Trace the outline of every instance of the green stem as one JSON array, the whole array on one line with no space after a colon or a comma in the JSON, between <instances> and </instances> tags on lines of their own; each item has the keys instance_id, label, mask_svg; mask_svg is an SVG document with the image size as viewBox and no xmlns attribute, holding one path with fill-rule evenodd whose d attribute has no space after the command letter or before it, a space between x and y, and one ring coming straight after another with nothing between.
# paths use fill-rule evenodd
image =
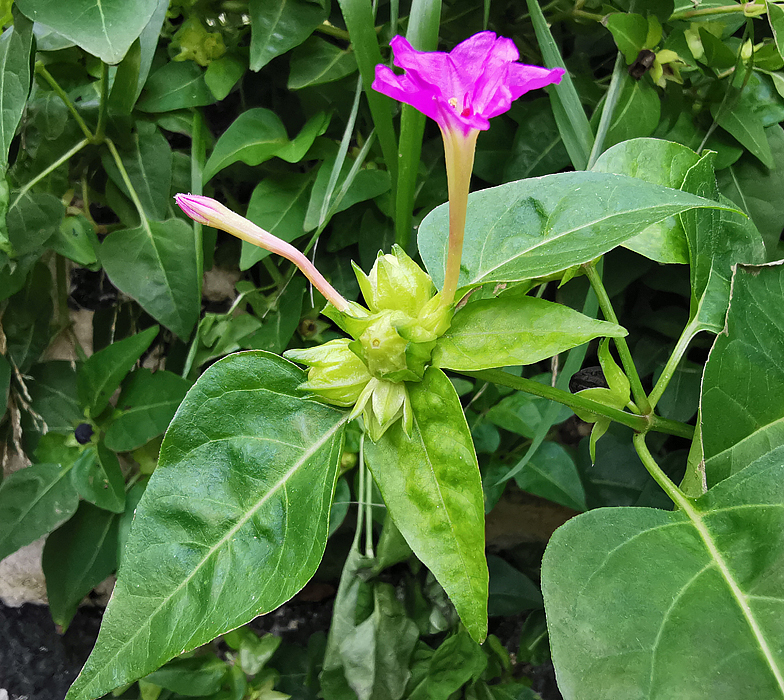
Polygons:
<instances>
[{"instance_id":1,"label":"green stem","mask_svg":"<svg viewBox=\"0 0 784 700\"><path fill-rule=\"evenodd\" d=\"M349 42L350 42L350 36L348 32L330 24L325 23L316 27L316 31L329 36Z\"/></svg>"},{"instance_id":2,"label":"green stem","mask_svg":"<svg viewBox=\"0 0 784 700\"><path fill-rule=\"evenodd\" d=\"M52 163L45 169L22 187L8 209L13 208L26 193L34 186L48 175L70 159L83 148L91 142L87 139L83 139L61 157Z\"/></svg>"},{"instance_id":3,"label":"green stem","mask_svg":"<svg viewBox=\"0 0 784 700\"><path fill-rule=\"evenodd\" d=\"M675 347L666 364L657 382L648 398L652 409L654 409L667 387L690 343L693 338L701 329L701 328L695 317L686 327L677 342Z\"/></svg>"},{"instance_id":4,"label":"green stem","mask_svg":"<svg viewBox=\"0 0 784 700\"><path fill-rule=\"evenodd\" d=\"M108 110L109 85L108 74L108 65L102 62L101 71L101 89L98 121L94 138L94 143L102 143L105 136L105 129Z\"/></svg>"},{"instance_id":5,"label":"green stem","mask_svg":"<svg viewBox=\"0 0 784 700\"><path fill-rule=\"evenodd\" d=\"M609 88L606 94L600 120L597 131L586 168L587 170L591 169L602 152L604 141L611 125L617 103L621 93L622 81L626 73L625 68L625 61L621 52L618 52Z\"/></svg>"},{"instance_id":6,"label":"green stem","mask_svg":"<svg viewBox=\"0 0 784 700\"><path fill-rule=\"evenodd\" d=\"M702 16L722 14L728 14L740 12L745 12L747 6L754 8L755 2L730 5L718 7L711 7L688 10L682 10L671 15L668 21L683 20ZM757 16L765 13L765 5L755 7L757 10L753 16Z\"/></svg>"},{"instance_id":7,"label":"green stem","mask_svg":"<svg viewBox=\"0 0 784 700\"><path fill-rule=\"evenodd\" d=\"M79 113L71 100L63 89L40 61L35 63L35 72L39 75L49 84L52 89L64 103L76 121L82 131L89 142L93 142L95 137Z\"/></svg>"},{"instance_id":8,"label":"green stem","mask_svg":"<svg viewBox=\"0 0 784 700\"><path fill-rule=\"evenodd\" d=\"M651 410L648 399L635 366L625 338L613 338L625 372L630 382L631 388L635 403L644 414L650 414ZM618 325L618 320L601 278L593 262L582 266L598 299L601 310L606 320Z\"/></svg>"},{"instance_id":9,"label":"green stem","mask_svg":"<svg viewBox=\"0 0 784 700\"><path fill-rule=\"evenodd\" d=\"M192 120L191 169L191 194L203 195L203 168L205 160L205 143L202 132L203 120L200 112L194 109ZM200 291L203 274L204 261L203 236L202 224L194 220L193 226L197 260L197 268Z\"/></svg>"},{"instance_id":10,"label":"green stem","mask_svg":"<svg viewBox=\"0 0 784 700\"><path fill-rule=\"evenodd\" d=\"M686 496L669 478L658 465L648 449L645 440L645 434L636 434L633 438L633 442L636 450L644 466L652 477L665 492L675 505L683 511L693 511L693 507Z\"/></svg>"},{"instance_id":11,"label":"green stem","mask_svg":"<svg viewBox=\"0 0 784 700\"><path fill-rule=\"evenodd\" d=\"M666 434L682 437L691 440L694 434L694 427L690 425L677 421L660 417L655 415L649 415L650 425L649 430Z\"/></svg>"}]
</instances>

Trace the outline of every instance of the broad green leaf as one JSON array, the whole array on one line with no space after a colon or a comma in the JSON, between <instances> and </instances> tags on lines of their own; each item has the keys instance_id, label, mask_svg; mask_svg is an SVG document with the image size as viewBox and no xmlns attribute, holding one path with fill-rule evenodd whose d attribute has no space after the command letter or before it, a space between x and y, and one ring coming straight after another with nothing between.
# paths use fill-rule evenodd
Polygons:
<instances>
[{"instance_id":1,"label":"broad green leaf","mask_svg":"<svg viewBox=\"0 0 784 700\"><path fill-rule=\"evenodd\" d=\"M702 440L708 485L712 485L739 471L762 455L784 443L784 393L778 390L784 380L784 369L778 359L784 342L784 316L780 302L782 285L784 281L784 267L777 264L768 266L737 266L732 283L732 293L725 332L717 336L705 367L701 398Z\"/></svg>"},{"instance_id":2,"label":"broad green leaf","mask_svg":"<svg viewBox=\"0 0 784 700\"><path fill-rule=\"evenodd\" d=\"M516 281L547 275L589 261L623 243L652 224L694 207L727 208L719 204L682 192L619 175L588 172L570 172L514 182L472 193L469 201L459 286L474 285L487 282ZM444 204L431 211L421 224L418 237L420 253L437 287L442 287L448 244L448 206Z\"/></svg>"},{"instance_id":3,"label":"broad green leaf","mask_svg":"<svg viewBox=\"0 0 784 700\"><path fill-rule=\"evenodd\" d=\"M595 172L615 173L637 178L654 184L680 190L689 169L698 162L699 158L691 149L677 143L649 138L640 138L619 143L601 154L592 168ZM678 217L669 217L648 227L644 231L623 243L623 246L660 263L689 263L688 247L684 230Z\"/></svg>"},{"instance_id":4,"label":"broad green leaf","mask_svg":"<svg viewBox=\"0 0 784 700\"><path fill-rule=\"evenodd\" d=\"M74 516L67 522L48 536L43 552L42 563L46 581L48 602L53 621L65 631L68 627L82 599L96 586L114 572L116 565L118 516L83 501Z\"/></svg>"},{"instance_id":5,"label":"broad green leaf","mask_svg":"<svg viewBox=\"0 0 784 700\"><path fill-rule=\"evenodd\" d=\"M53 309L52 298L52 283L51 274L47 266L39 263L33 269L24 288L11 297L4 311L2 320L7 356L22 373L26 373L40 357L49 344L51 335L50 323Z\"/></svg>"},{"instance_id":6,"label":"broad green leaf","mask_svg":"<svg viewBox=\"0 0 784 700\"><path fill-rule=\"evenodd\" d=\"M104 239L99 252L100 260L113 285L136 300L148 313L183 339L189 338L200 312L200 281L197 271L197 254L192 227L180 218L172 218L161 222L144 220L140 226L112 232Z\"/></svg>"},{"instance_id":7,"label":"broad green leaf","mask_svg":"<svg viewBox=\"0 0 784 700\"><path fill-rule=\"evenodd\" d=\"M217 359L243 348L247 348L250 340L254 333L262 328L261 320L250 314L206 314L200 323L197 331L199 347L194 356L193 366L198 367L211 360Z\"/></svg>"},{"instance_id":8,"label":"broad green leaf","mask_svg":"<svg viewBox=\"0 0 784 700\"><path fill-rule=\"evenodd\" d=\"M28 192L20 197L12 191L11 199L12 203L7 213L8 236L15 255L20 256L30 253L40 251L41 247L55 234L63 218L65 210L63 203L56 197L48 193Z\"/></svg>"},{"instance_id":9,"label":"broad green leaf","mask_svg":"<svg viewBox=\"0 0 784 700\"><path fill-rule=\"evenodd\" d=\"M205 166L203 174L204 183L208 181L222 169L238 161L255 166L275 156L276 152L288 143L286 129L278 116L272 111L262 108L254 108L241 113L219 138Z\"/></svg>"},{"instance_id":10,"label":"broad green leaf","mask_svg":"<svg viewBox=\"0 0 784 700\"><path fill-rule=\"evenodd\" d=\"M165 219L169 210L172 175L172 151L166 139L154 124L142 121L138 121L133 135L127 148L120 148L119 153L127 174L148 218L157 221ZM102 157L102 162L107 173L121 191L130 199L130 194L117 166L109 153L105 152Z\"/></svg>"},{"instance_id":11,"label":"broad green leaf","mask_svg":"<svg viewBox=\"0 0 784 700\"><path fill-rule=\"evenodd\" d=\"M762 235L768 252L768 259L774 259L784 223L784 209L780 205L780 197L784 189L784 168L769 169L762 165L753 157L746 155L734 164L717 173L720 190L750 217ZM777 125L765 130L774 160L778 164L784 163L784 131Z\"/></svg>"},{"instance_id":12,"label":"broad green leaf","mask_svg":"<svg viewBox=\"0 0 784 700\"><path fill-rule=\"evenodd\" d=\"M541 594L538 588L527 576L498 556L490 555L488 559L489 579L489 592L488 611L490 616L507 616L516 615L524 611L540 608L543 604Z\"/></svg>"},{"instance_id":13,"label":"broad green leaf","mask_svg":"<svg viewBox=\"0 0 784 700\"><path fill-rule=\"evenodd\" d=\"M426 683L427 691L427 697L433 700L446 700L470 680L476 680L485 668L487 664L487 657L477 642L462 629L457 634L453 635L445 640L434 653L430 661Z\"/></svg>"},{"instance_id":14,"label":"broad green leaf","mask_svg":"<svg viewBox=\"0 0 784 700\"><path fill-rule=\"evenodd\" d=\"M74 485L82 498L102 509L115 513L124 513L126 503L125 492L125 482L117 456L101 443L87 447L73 464L72 478Z\"/></svg>"},{"instance_id":15,"label":"broad green leaf","mask_svg":"<svg viewBox=\"0 0 784 700\"><path fill-rule=\"evenodd\" d=\"M456 313L447 332L438 339L432 360L434 366L460 371L475 371L497 367L533 364L600 336L623 337L628 333L618 325L589 318L563 305L529 296L483 300L470 303Z\"/></svg>"},{"instance_id":16,"label":"broad green leaf","mask_svg":"<svg viewBox=\"0 0 784 700\"><path fill-rule=\"evenodd\" d=\"M356 60L352 53L318 37L311 37L292 52L290 72L287 87L294 90L335 81L353 73L357 70Z\"/></svg>"},{"instance_id":17,"label":"broad green leaf","mask_svg":"<svg viewBox=\"0 0 784 700\"><path fill-rule=\"evenodd\" d=\"M192 61L177 62L171 61L154 72L145 83L143 95L137 105L138 110L151 113L167 112L179 109L208 105L214 102L215 98L204 80L204 73L200 67Z\"/></svg>"},{"instance_id":18,"label":"broad green leaf","mask_svg":"<svg viewBox=\"0 0 784 700\"><path fill-rule=\"evenodd\" d=\"M704 51L704 62L710 67L715 70L726 70L734 67L737 57L734 51L720 39L712 34L704 28L700 26L699 31L700 40Z\"/></svg>"},{"instance_id":19,"label":"broad green leaf","mask_svg":"<svg viewBox=\"0 0 784 700\"><path fill-rule=\"evenodd\" d=\"M30 19L51 28L108 64L116 64L123 58L131 45L141 33L151 18L158 4L157 0L140 0L130 3L119 0L71 0L64 2L57 0L15 0L16 7Z\"/></svg>"},{"instance_id":20,"label":"broad green leaf","mask_svg":"<svg viewBox=\"0 0 784 700\"><path fill-rule=\"evenodd\" d=\"M282 353L286 348L299 324L302 313L302 301L307 285L305 278L300 276L295 276L277 299L276 308L270 310L269 314L265 317L262 327L246 341L249 348L276 353Z\"/></svg>"},{"instance_id":21,"label":"broad green leaf","mask_svg":"<svg viewBox=\"0 0 784 700\"><path fill-rule=\"evenodd\" d=\"M519 124L510 151L508 141L505 145L508 157L502 176L503 182L544 175L560 171L567 167L570 161L558 129L549 100L545 97L529 102L514 102L510 115ZM480 133L480 139L487 134L492 134L493 130Z\"/></svg>"},{"instance_id":22,"label":"broad green leaf","mask_svg":"<svg viewBox=\"0 0 784 700\"><path fill-rule=\"evenodd\" d=\"M91 415L97 416L105 409L112 395L121 382L155 338L159 330L158 326L153 326L138 334L114 343L92 355L84 364L78 374L78 394L81 404L89 409Z\"/></svg>"},{"instance_id":23,"label":"broad green leaf","mask_svg":"<svg viewBox=\"0 0 784 700\"><path fill-rule=\"evenodd\" d=\"M254 189L251 195L246 215L249 219L270 233L288 242L304 235L304 222L308 204L310 189L313 179L309 174L292 173L263 179ZM243 240L239 269L246 270L269 255L268 251Z\"/></svg>"},{"instance_id":24,"label":"broad green leaf","mask_svg":"<svg viewBox=\"0 0 784 700\"><path fill-rule=\"evenodd\" d=\"M739 698L779 698L784 696L784 661L781 644L784 633L781 611L784 540L784 448L779 448L676 512L635 508L598 509L578 516L557 530L546 549L542 566L542 583L553 657L559 687L566 700L616 700L620 698L677 698L681 700L735 700Z\"/></svg>"},{"instance_id":25,"label":"broad green leaf","mask_svg":"<svg viewBox=\"0 0 784 700\"><path fill-rule=\"evenodd\" d=\"M299 163L308 152L313 144L316 138L324 134L328 127L331 119L331 115L325 112L319 112L310 118L295 137L276 152L275 156L284 160L290 163Z\"/></svg>"},{"instance_id":26,"label":"broad green leaf","mask_svg":"<svg viewBox=\"0 0 784 700\"><path fill-rule=\"evenodd\" d=\"M251 24L250 69L257 72L274 58L297 46L307 39L317 27L327 19L328 13L323 3L311 0L249 0L248 8Z\"/></svg>"},{"instance_id":27,"label":"broad green leaf","mask_svg":"<svg viewBox=\"0 0 784 700\"><path fill-rule=\"evenodd\" d=\"M302 398L298 389L306 375L294 365L269 353L249 352L230 356L208 368L187 395L164 438L159 463L138 506L112 598L104 616L96 648L68 694L69 700L95 698L151 672L168 660L281 605L303 587L316 570L325 548L333 487L340 457L346 413Z\"/></svg>"},{"instance_id":28,"label":"broad green leaf","mask_svg":"<svg viewBox=\"0 0 784 700\"><path fill-rule=\"evenodd\" d=\"M550 441L544 441L536 453L514 477L518 486L523 490L579 511L587 510L585 491L575 464L574 460L561 444Z\"/></svg>"},{"instance_id":29,"label":"broad green leaf","mask_svg":"<svg viewBox=\"0 0 784 700\"><path fill-rule=\"evenodd\" d=\"M751 109L749 104L744 101L741 101L731 109L723 109L717 104L711 105L711 114L719 125L734 137L750 152L755 156L768 168L772 168L776 165L765 133L765 126L757 113Z\"/></svg>"},{"instance_id":30,"label":"broad green leaf","mask_svg":"<svg viewBox=\"0 0 784 700\"><path fill-rule=\"evenodd\" d=\"M114 114L130 115L137 97L137 88L141 63L141 42L137 39L133 43L124 57L117 67L112 84L109 99L109 108Z\"/></svg>"},{"instance_id":31,"label":"broad green leaf","mask_svg":"<svg viewBox=\"0 0 784 700\"><path fill-rule=\"evenodd\" d=\"M153 61L158 42L166 16L169 4L168 0L157 0L157 5L149 21L139 36L140 54L137 85L134 91L134 104L139 97L147 81Z\"/></svg>"},{"instance_id":32,"label":"broad green leaf","mask_svg":"<svg viewBox=\"0 0 784 700\"><path fill-rule=\"evenodd\" d=\"M8 162L8 152L25 107L30 87L30 54L32 42L32 24L21 17L17 17L15 24L4 31L0 39L0 172L4 173Z\"/></svg>"},{"instance_id":33,"label":"broad green leaf","mask_svg":"<svg viewBox=\"0 0 784 700\"><path fill-rule=\"evenodd\" d=\"M479 642L486 637L488 576L484 554L484 510L481 480L470 434L455 390L443 372L431 366L426 372L423 382L408 384L413 416L413 430L410 438L404 433L401 420L393 425L376 444L366 440L365 454L393 521L419 559L430 569L449 596L472 637Z\"/></svg>"},{"instance_id":34,"label":"broad green leaf","mask_svg":"<svg viewBox=\"0 0 784 700\"><path fill-rule=\"evenodd\" d=\"M0 561L17 550L53 530L72 516L78 506L78 495L71 481L70 473L71 465L50 464L44 463L24 468L5 478L0 485Z\"/></svg>"},{"instance_id":35,"label":"broad green leaf","mask_svg":"<svg viewBox=\"0 0 784 700\"><path fill-rule=\"evenodd\" d=\"M176 411L191 385L189 381L171 372L162 370L153 374L147 369L143 368L133 373L117 400L117 410L121 412L114 417L106 432L105 443L108 448L116 452L130 451L142 446L155 437L164 433Z\"/></svg>"},{"instance_id":36,"label":"broad green leaf","mask_svg":"<svg viewBox=\"0 0 784 700\"><path fill-rule=\"evenodd\" d=\"M181 695L202 697L212 695L219 691L229 668L225 662L213 654L208 654L189 658L175 659L145 678L146 681Z\"/></svg>"},{"instance_id":37,"label":"broad green leaf","mask_svg":"<svg viewBox=\"0 0 784 700\"><path fill-rule=\"evenodd\" d=\"M784 59L784 8L768 0L766 0L766 6L768 18L771 27L778 52Z\"/></svg>"},{"instance_id":38,"label":"broad green leaf","mask_svg":"<svg viewBox=\"0 0 784 700\"><path fill-rule=\"evenodd\" d=\"M621 92L614 110L611 123L605 139L605 148L629 139L650 136L659 124L661 106L659 96L655 88L644 79L637 81L627 74L623 74Z\"/></svg>"},{"instance_id":39,"label":"broad green leaf","mask_svg":"<svg viewBox=\"0 0 784 700\"><path fill-rule=\"evenodd\" d=\"M94 266L97 262L97 252L100 244L94 227L82 214L75 216L66 216L62 221L58 229L48 243L49 248L82 266Z\"/></svg>"},{"instance_id":40,"label":"broad green leaf","mask_svg":"<svg viewBox=\"0 0 784 700\"><path fill-rule=\"evenodd\" d=\"M612 34L619 51L623 54L627 64L634 62L640 51L645 45L648 32L648 21L642 15L633 13L612 13L606 19L606 26Z\"/></svg>"},{"instance_id":41,"label":"broad green leaf","mask_svg":"<svg viewBox=\"0 0 784 700\"><path fill-rule=\"evenodd\" d=\"M235 54L228 54L217 60L211 62L207 67L204 77L207 85L217 100L222 100L228 96L234 86L242 77L247 69L247 61Z\"/></svg>"},{"instance_id":42,"label":"broad green leaf","mask_svg":"<svg viewBox=\"0 0 784 700\"><path fill-rule=\"evenodd\" d=\"M699 401L702 377L702 366L683 359L676 369L671 380L657 405L658 412L665 418L686 422L691 420L697 411ZM656 371L653 378L654 384L659 379L660 371ZM723 326L717 332L722 330Z\"/></svg>"}]
</instances>

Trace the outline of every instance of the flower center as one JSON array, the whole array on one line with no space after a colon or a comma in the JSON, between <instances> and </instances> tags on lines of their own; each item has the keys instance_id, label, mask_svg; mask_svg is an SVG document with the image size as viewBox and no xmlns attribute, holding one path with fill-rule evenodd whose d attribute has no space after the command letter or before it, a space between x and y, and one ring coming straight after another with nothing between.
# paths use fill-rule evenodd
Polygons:
<instances>
[{"instance_id":1,"label":"flower center","mask_svg":"<svg viewBox=\"0 0 784 700\"><path fill-rule=\"evenodd\" d=\"M458 98L453 97L448 100L449 105L457 112L459 112L461 117L467 117L471 115L472 111L471 107L467 104L468 96L466 95L463 108L460 111Z\"/></svg>"}]
</instances>

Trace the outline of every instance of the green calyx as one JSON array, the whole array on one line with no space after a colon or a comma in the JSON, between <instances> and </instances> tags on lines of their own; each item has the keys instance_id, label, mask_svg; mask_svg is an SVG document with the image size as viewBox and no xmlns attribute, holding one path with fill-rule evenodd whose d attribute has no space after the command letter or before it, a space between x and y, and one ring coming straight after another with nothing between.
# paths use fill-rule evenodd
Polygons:
<instances>
[{"instance_id":1,"label":"green calyx","mask_svg":"<svg viewBox=\"0 0 784 700\"><path fill-rule=\"evenodd\" d=\"M368 276L354 265L355 273L367 305L352 304L349 312L341 312L330 305L322 312L353 338L337 340L306 350L286 351L286 357L309 366L308 379L301 387L328 403L346 407L354 404L353 417L362 413L368 435L375 441L396 421L402 417L405 431L410 432L412 418L405 381L421 382L438 339L449 327L454 309L443 304L429 276L398 246L394 246L392 254L380 254Z\"/></svg>"}]
</instances>

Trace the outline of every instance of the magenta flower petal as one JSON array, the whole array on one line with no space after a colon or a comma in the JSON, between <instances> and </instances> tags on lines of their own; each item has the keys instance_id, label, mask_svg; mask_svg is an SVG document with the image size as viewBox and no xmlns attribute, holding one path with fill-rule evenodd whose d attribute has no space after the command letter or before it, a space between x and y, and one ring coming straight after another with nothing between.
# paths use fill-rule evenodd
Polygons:
<instances>
[{"instance_id":1,"label":"magenta flower petal","mask_svg":"<svg viewBox=\"0 0 784 700\"><path fill-rule=\"evenodd\" d=\"M473 130L485 130L489 128L489 119L508 110L514 100L529 91L559 82L565 71L561 68L549 69L517 63L519 52L511 39L496 36L493 32L485 31L475 35L457 45L450 53L417 51L401 36L394 37L390 43L394 53L394 64L406 72L399 76L386 66L377 66L373 88L383 94L410 105L436 121L443 131L456 132L466 135Z\"/></svg>"}]
</instances>

